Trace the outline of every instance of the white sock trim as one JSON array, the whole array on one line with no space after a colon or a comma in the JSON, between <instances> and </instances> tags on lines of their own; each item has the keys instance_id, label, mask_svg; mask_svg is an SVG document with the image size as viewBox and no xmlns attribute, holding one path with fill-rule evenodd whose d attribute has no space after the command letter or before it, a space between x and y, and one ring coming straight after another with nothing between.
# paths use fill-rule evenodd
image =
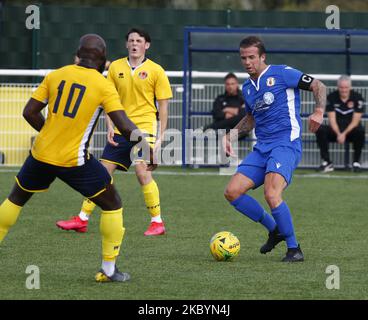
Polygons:
<instances>
[{"instance_id":1,"label":"white sock trim","mask_svg":"<svg viewBox=\"0 0 368 320\"><path fill-rule=\"evenodd\" d=\"M89 219L89 215L83 211L82 210L79 214L79 218L83 221L88 221Z\"/></svg>"},{"instance_id":2,"label":"white sock trim","mask_svg":"<svg viewBox=\"0 0 368 320\"><path fill-rule=\"evenodd\" d=\"M108 277L112 276L115 270L115 262L109 261L102 261L102 268L104 272Z\"/></svg>"},{"instance_id":3,"label":"white sock trim","mask_svg":"<svg viewBox=\"0 0 368 320\"><path fill-rule=\"evenodd\" d=\"M161 215L156 215L158 216L151 217L151 222L162 223L162 220Z\"/></svg>"}]
</instances>

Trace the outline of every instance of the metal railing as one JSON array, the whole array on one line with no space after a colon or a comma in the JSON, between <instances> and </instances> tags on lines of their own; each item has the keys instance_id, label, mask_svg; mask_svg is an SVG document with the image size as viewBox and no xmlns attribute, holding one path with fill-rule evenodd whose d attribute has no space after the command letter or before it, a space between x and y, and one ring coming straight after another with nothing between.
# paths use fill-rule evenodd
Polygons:
<instances>
[{"instance_id":1,"label":"metal railing","mask_svg":"<svg viewBox=\"0 0 368 320\"><path fill-rule=\"evenodd\" d=\"M32 140L37 133L30 127L22 117L22 111L26 103L38 84L34 83L15 84L3 83L0 87L0 165L13 166L20 166L28 154ZM218 83L198 83L201 77L208 79L208 73L197 73L197 83L193 84L191 98L192 107L190 117L190 128L194 129L202 127L212 121L211 111L213 102L216 96L224 92L223 85ZM314 107L314 100L311 92L301 91L301 109L303 128L302 134L303 144L303 158L299 166L310 168L319 166L321 161L315 135L309 132L306 125L307 117L312 111ZM173 98L170 102L169 111L168 130L171 131L172 140L167 142L177 151L174 165L182 165L182 142L181 135L183 130L182 126L183 106L183 87L180 83L172 85ZM91 143L90 150L97 158L101 155L106 142L106 126L102 116L96 128ZM334 143L330 143L330 153L336 167L345 167L345 146ZM249 137L239 142L239 156L244 157L251 149L254 142ZM29 70L29 73L12 70L13 76L20 75L41 76L52 70ZM363 148L361 163L364 168L368 168L368 148ZM362 94L364 98L368 99L368 85L353 88ZM368 134L368 119L366 115L361 120ZM168 72L170 77L180 77L182 72ZM336 75L322 75L328 80L335 80ZM0 75L10 74L9 71L0 70ZM352 147L349 151L350 161L352 160ZM212 79L222 79L222 74L217 76ZM360 80L367 80L368 77L360 76ZM336 87L328 87L329 92Z\"/></svg>"}]
</instances>

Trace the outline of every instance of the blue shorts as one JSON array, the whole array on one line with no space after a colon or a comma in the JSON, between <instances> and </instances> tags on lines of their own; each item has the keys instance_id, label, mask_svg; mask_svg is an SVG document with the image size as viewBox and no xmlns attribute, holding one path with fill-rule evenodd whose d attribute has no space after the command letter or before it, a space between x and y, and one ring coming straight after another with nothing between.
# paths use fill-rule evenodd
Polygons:
<instances>
[{"instance_id":1,"label":"blue shorts","mask_svg":"<svg viewBox=\"0 0 368 320\"><path fill-rule=\"evenodd\" d=\"M128 170L132 163L131 155L131 151L134 147L134 143L127 140L121 135L115 133L113 139L119 146L114 146L109 143L107 143L100 158L100 161L105 161L117 165L117 169L124 171ZM140 149L137 153L138 157L141 157ZM153 148L154 142L148 142ZM148 136L154 139L154 136L150 135Z\"/></svg>"},{"instance_id":2,"label":"blue shorts","mask_svg":"<svg viewBox=\"0 0 368 320\"><path fill-rule=\"evenodd\" d=\"M241 162L237 169L237 173L240 173L249 178L254 182L256 188L260 186L264 183L265 175L270 172L274 172L283 176L288 185L291 183L293 173L301 159L302 153L301 144L299 140L294 143L292 142L289 144L269 146L263 144L260 145L256 144L253 151Z\"/></svg>"},{"instance_id":3,"label":"blue shorts","mask_svg":"<svg viewBox=\"0 0 368 320\"><path fill-rule=\"evenodd\" d=\"M89 160L82 166L70 167L62 167L52 165L36 160L31 154L26 160L16 177L16 181L20 188L29 192L39 192L46 191L54 180L58 177L60 179L87 198L92 198L103 192L106 188L106 186L112 183L112 178L104 166L91 155Z\"/></svg>"}]
</instances>

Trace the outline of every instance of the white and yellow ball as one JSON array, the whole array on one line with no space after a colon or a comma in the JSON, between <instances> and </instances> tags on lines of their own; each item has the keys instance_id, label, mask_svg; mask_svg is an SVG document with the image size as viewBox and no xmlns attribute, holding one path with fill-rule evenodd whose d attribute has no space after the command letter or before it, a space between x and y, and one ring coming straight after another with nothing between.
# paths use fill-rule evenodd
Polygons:
<instances>
[{"instance_id":1,"label":"white and yellow ball","mask_svg":"<svg viewBox=\"0 0 368 320\"><path fill-rule=\"evenodd\" d=\"M218 261L228 261L232 259L237 256L240 250L240 241L235 235L230 232L226 231L216 233L211 239L210 242L210 251L214 258Z\"/></svg>"}]
</instances>

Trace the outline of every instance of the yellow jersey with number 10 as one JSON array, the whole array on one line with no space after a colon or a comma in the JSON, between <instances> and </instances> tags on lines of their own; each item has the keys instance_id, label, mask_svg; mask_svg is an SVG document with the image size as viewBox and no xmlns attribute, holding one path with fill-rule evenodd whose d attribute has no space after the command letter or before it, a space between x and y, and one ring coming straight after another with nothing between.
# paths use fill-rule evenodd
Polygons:
<instances>
[{"instance_id":1,"label":"yellow jersey with number 10","mask_svg":"<svg viewBox=\"0 0 368 320\"><path fill-rule=\"evenodd\" d=\"M119 110L124 110L116 90L112 84L100 73L96 70L75 65L69 65L54 71L48 74L33 94L32 98L48 105L47 117L44 125L36 138L31 151L33 157L39 161L58 166L67 167L82 166L89 157L88 150L89 142L96 124L99 116L102 111L101 106L106 113Z\"/></svg>"},{"instance_id":2,"label":"yellow jersey with number 10","mask_svg":"<svg viewBox=\"0 0 368 320\"><path fill-rule=\"evenodd\" d=\"M132 122L136 124L139 129L146 131L151 134L156 135L156 132L151 132L156 128L157 114L157 109L155 104L155 100L162 100L172 98L172 92L168 78L163 68L159 65L151 60L146 58L143 63L133 69L130 65L127 57L112 61L109 69L107 79L113 83L119 94L121 101L124 105L126 113ZM119 132L115 129L118 134Z\"/></svg>"}]
</instances>

